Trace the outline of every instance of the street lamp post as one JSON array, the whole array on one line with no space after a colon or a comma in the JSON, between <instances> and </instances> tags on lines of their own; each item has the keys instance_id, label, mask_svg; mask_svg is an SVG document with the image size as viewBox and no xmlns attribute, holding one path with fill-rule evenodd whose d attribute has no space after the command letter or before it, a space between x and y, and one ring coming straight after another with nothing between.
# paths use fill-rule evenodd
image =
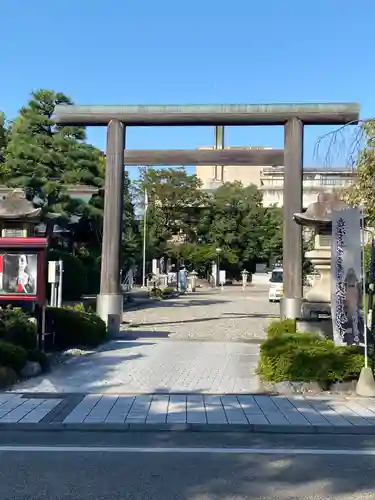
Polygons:
<instances>
[{"instance_id":1,"label":"street lamp post","mask_svg":"<svg viewBox=\"0 0 375 500\"><path fill-rule=\"evenodd\" d=\"M220 274L220 260L221 248L216 248L217 259L216 266L216 286L219 286Z\"/></svg>"},{"instance_id":2,"label":"street lamp post","mask_svg":"<svg viewBox=\"0 0 375 500\"><path fill-rule=\"evenodd\" d=\"M142 288L146 288L146 257L147 235L147 222L148 200L148 195L147 188L145 188L144 195L144 208L143 229L143 256L142 277ZM147 166L146 168L146 175L147 173Z\"/></svg>"}]
</instances>

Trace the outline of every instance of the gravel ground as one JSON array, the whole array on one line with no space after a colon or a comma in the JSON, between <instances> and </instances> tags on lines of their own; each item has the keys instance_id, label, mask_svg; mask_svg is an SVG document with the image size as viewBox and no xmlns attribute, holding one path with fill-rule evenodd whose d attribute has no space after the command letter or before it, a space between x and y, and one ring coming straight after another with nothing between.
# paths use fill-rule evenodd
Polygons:
<instances>
[{"instance_id":1,"label":"gravel ground","mask_svg":"<svg viewBox=\"0 0 375 500\"><path fill-rule=\"evenodd\" d=\"M215 290L202 290L173 299L162 302L154 302L149 306L124 313L125 329L136 332L139 328L142 332L141 336L146 337L150 333L158 332L162 338L164 333L168 332L168 337L183 340L241 341L263 339L265 335L265 329L271 319L278 317L279 306L268 302L267 287L250 287L245 292L239 287L227 287L223 292Z\"/></svg>"}]
</instances>

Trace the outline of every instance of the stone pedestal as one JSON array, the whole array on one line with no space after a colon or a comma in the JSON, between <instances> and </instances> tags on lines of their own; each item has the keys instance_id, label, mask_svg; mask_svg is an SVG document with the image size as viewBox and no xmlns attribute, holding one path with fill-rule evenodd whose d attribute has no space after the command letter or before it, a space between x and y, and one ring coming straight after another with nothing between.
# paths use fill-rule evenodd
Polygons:
<instances>
[{"instance_id":1,"label":"stone pedestal","mask_svg":"<svg viewBox=\"0 0 375 500\"><path fill-rule=\"evenodd\" d=\"M310 290L306 294L306 300L311 303L331 303L331 239L330 235L315 235L315 249L306 253L306 257L314 266L320 276L316 278Z\"/></svg>"}]
</instances>

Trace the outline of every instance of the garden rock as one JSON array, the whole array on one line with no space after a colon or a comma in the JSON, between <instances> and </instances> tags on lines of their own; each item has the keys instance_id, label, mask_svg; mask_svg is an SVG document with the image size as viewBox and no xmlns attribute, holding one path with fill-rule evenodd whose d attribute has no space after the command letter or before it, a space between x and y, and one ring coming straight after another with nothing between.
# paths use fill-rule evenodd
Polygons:
<instances>
[{"instance_id":1,"label":"garden rock","mask_svg":"<svg viewBox=\"0 0 375 500\"><path fill-rule=\"evenodd\" d=\"M21 376L25 378L29 378L34 377L38 375L42 372L42 369L40 363L35 361L27 361L26 365L24 367L21 372Z\"/></svg>"},{"instance_id":2,"label":"garden rock","mask_svg":"<svg viewBox=\"0 0 375 500\"><path fill-rule=\"evenodd\" d=\"M322 388L320 386L317 382L312 382L290 381L282 381L284 382L275 383L274 387L276 392L279 394L284 395L300 394L309 393L318 394L322 392Z\"/></svg>"}]
</instances>

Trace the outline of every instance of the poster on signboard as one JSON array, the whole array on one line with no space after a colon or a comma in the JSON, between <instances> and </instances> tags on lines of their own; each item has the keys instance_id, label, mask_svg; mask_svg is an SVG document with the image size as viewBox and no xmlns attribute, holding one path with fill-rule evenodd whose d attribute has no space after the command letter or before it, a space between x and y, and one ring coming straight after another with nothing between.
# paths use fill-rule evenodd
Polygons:
<instances>
[{"instance_id":1,"label":"poster on signboard","mask_svg":"<svg viewBox=\"0 0 375 500\"><path fill-rule=\"evenodd\" d=\"M31 253L11 253L5 252L0 254L0 295L35 295L37 292L37 253Z\"/></svg>"},{"instance_id":2,"label":"poster on signboard","mask_svg":"<svg viewBox=\"0 0 375 500\"><path fill-rule=\"evenodd\" d=\"M350 207L345 207L332 211L332 241L331 274L331 301L333 328L333 338L336 345L358 345L363 343L364 321L363 322L362 303L361 262L361 214L359 209Z\"/></svg>"}]
</instances>

